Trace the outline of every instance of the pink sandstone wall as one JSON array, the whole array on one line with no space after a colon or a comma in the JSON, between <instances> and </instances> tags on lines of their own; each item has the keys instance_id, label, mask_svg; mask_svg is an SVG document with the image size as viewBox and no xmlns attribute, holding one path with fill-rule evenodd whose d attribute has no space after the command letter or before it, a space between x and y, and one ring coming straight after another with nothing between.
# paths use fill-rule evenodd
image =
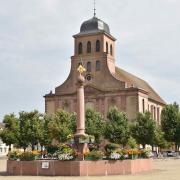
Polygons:
<instances>
[{"instance_id":1,"label":"pink sandstone wall","mask_svg":"<svg viewBox=\"0 0 180 180\"><path fill-rule=\"evenodd\" d=\"M126 160L122 161L118 160L117 161L113 160L91 161L60 161L48 160L44 162L49 162L49 168L47 169L42 169L41 165L43 161L7 161L7 171L8 175L28 175L37 176L41 175L46 176L99 176L114 175L118 175L133 174L152 170L152 159L138 159L134 160Z\"/></svg>"}]
</instances>

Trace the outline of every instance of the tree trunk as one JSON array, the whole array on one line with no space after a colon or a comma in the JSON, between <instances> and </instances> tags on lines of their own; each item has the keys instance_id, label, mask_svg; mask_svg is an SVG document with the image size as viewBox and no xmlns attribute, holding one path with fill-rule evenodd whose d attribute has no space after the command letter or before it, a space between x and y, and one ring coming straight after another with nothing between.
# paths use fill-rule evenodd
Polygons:
<instances>
[{"instance_id":1,"label":"tree trunk","mask_svg":"<svg viewBox=\"0 0 180 180\"><path fill-rule=\"evenodd\" d=\"M178 150L178 146L176 142L175 144L175 150L177 153Z\"/></svg>"},{"instance_id":2,"label":"tree trunk","mask_svg":"<svg viewBox=\"0 0 180 180\"><path fill-rule=\"evenodd\" d=\"M142 144L143 148L144 150L145 148L145 144Z\"/></svg>"},{"instance_id":3,"label":"tree trunk","mask_svg":"<svg viewBox=\"0 0 180 180\"><path fill-rule=\"evenodd\" d=\"M43 146L45 145L41 144L40 143L41 149L41 153L43 150Z\"/></svg>"},{"instance_id":4,"label":"tree trunk","mask_svg":"<svg viewBox=\"0 0 180 180\"><path fill-rule=\"evenodd\" d=\"M11 152L11 143L9 146L9 152Z\"/></svg>"},{"instance_id":5,"label":"tree trunk","mask_svg":"<svg viewBox=\"0 0 180 180\"><path fill-rule=\"evenodd\" d=\"M35 147L34 148L34 144L32 144L32 151L34 151Z\"/></svg>"},{"instance_id":6,"label":"tree trunk","mask_svg":"<svg viewBox=\"0 0 180 180\"><path fill-rule=\"evenodd\" d=\"M151 145L152 149L152 153L153 151L154 145Z\"/></svg>"}]
</instances>

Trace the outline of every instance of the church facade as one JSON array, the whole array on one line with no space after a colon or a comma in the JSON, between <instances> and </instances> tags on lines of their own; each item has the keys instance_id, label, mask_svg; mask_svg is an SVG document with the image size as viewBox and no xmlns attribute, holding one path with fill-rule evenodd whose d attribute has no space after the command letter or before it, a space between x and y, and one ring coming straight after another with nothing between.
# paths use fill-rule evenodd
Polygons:
<instances>
[{"instance_id":1,"label":"church facade","mask_svg":"<svg viewBox=\"0 0 180 180\"><path fill-rule=\"evenodd\" d=\"M160 117L162 108L166 104L163 99L159 96L147 82L131 74L120 68L116 67L115 62L115 43L116 39L111 35L109 27L106 23L94 16L94 17L89 20L82 23L79 33L73 36L74 38L74 54L71 58L71 68L69 76L63 84L55 88L55 93L50 93L45 95L45 112L48 114L55 113L59 109L63 109L72 112L76 112L77 102L77 87L76 85L78 72L77 71L78 66L81 64L86 68L86 72L84 74L86 80L85 85L85 106L88 107L94 108L106 117L108 110L111 106L116 106L120 110L126 112L129 119L133 120L138 112L150 111L154 119L160 124Z\"/></svg>"}]
</instances>

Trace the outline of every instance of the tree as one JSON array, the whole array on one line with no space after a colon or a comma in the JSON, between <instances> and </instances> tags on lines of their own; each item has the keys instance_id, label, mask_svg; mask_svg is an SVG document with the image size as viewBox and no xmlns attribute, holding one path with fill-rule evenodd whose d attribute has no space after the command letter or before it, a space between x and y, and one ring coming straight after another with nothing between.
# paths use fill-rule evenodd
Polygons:
<instances>
[{"instance_id":1,"label":"tree","mask_svg":"<svg viewBox=\"0 0 180 180\"><path fill-rule=\"evenodd\" d=\"M43 131L42 114L35 110L31 112L25 112L23 111L19 113L19 126L20 130L19 145L21 147L25 150L28 146L29 144L30 146L31 144L32 150L34 150L34 146L38 144L43 135Z\"/></svg>"},{"instance_id":2,"label":"tree","mask_svg":"<svg viewBox=\"0 0 180 180\"><path fill-rule=\"evenodd\" d=\"M160 148L168 148L169 146L169 144L164 137L164 133L159 125L156 125L155 129L155 133L153 141L152 145L151 143L152 147L154 146L158 146Z\"/></svg>"},{"instance_id":3,"label":"tree","mask_svg":"<svg viewBox=\"0 0 180 180\"><path fill-rule=\"evenodd\" d=\"M49 134L51 138L57 140L59 142L66 142L68 139L68 135L73 134L75 133L76 129L76 118L75 114L72 114L67 112L63 110L58 110L55 115L50 117L50 122L48 124Z\"/></svg>"},{"instance_id":4,"label":"tree","mask_svg":"<svg viewBox=\"0 0 180 180\"><path fill-rule=\"evenodd\" d=\"M127 145L131 148L133 149L138 147L136 140L132 137L130 135L130 138L128 140Z\"/></svg>"},{"instance_id":5,"label":"tree","mask_svg":"<svg viewBox=\"0 0 180 180\"><path fill-rule=\"evenodd\" d=\"M176 133L175 137L176 141L175 141L177 145L177 149L175 150L179 150L180 144L180 112L178 112L177 121Z\"/></svg>"},{"instance_id":6,"label":"tree","mask_svg":"<svg viewBox=\"0 0 180 180\"><path fill-rule=\"evenodd\" d=\"M86 131L87 134L92 135L95 137L95 140L98 144L100 141L101 136L103 136L103 135L105 123L100 113L95 111L94 109L87 109L86 112L86 119L85 123Z\"/></svg>"},{"instance_id":7,"label":"tree","mask_svg":"<svg viewBox=\"0 0 180 180\"><path fill-rule=\"evenodd\" d=\"M40 137L39 138L39 142L41 146L42 149L43 146L47 146L51 144L52 143L52 139L50 135L49 125L51 121L51 119L48 115L44 115L41 120L42 133Z\"/></svg>"},{"instance_id":8,"label":"tree","mask_svg":"<svg viewBox=\"0 0 180 180\"><path fill-rule=\"evenodd\" d=\"M5 128L3 130L0 134L0 136L3 142L7 144L9 147L10 152L11 150L11 146L12 144L16 145L18 143L19 133L19 126L17 117L13 114L9 114L4 116L3 123L5 124Z\"/></svg>"},{"instance_id":9,"label":"tree","mask_svg":"<svg viewBox=\"0 0 180 180\"><path fill-rule=\"evenodd\" d=\"M161 115L161 122L162 130L164 131L164 135L165 139L169 142L174 142L177 150L177 146L180 142L180 136L179 138L180 130L180 116L179 107L175 102L174 104L166 105L163 109Z\"/></svg>"},{"instance_id":10,"label":"tree","mask_svg":"<svg viewBox=\"0 0 180 180\"><path fill-rule=\"evenodd\" d=\"M156 126L155 122L152 118L150 113L148 112L144 112L146 113L138 113L137 117L136 118L135 123L132 127L132 135L140 145L141 143L144 149L145 147L145 145L148 144L153 145L154 140L155 136L155 132Z\"/></svg>"},{"instance_id":11,"label":"tree","mask_svg":"<svg viewBox=\"0 0 180 180\"><path fill-rule=\"evenodd\" d=\"M124 112L120 112L116 107L111 107L108 112L107 116L108 120L106 124L105 133L105 138L106 138L110 141L117 144L122 144L124 146L126 145L128 140L130 136L130 134L128 124L128 120L126 114Z\"/></svg>"}]
</instances>

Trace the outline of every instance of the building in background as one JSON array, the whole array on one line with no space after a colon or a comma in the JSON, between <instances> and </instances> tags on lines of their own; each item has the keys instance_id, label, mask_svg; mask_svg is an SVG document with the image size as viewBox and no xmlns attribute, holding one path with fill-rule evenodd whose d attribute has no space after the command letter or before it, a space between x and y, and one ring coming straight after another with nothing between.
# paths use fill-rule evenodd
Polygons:
<instances>
[{"instance_id":1,"label":"building in background","mask_svg":"<svg viewBox=\"0 0 180 180\"><path fill-rule=\"evenodd\" d=\"M115 63L115 43L116 39L111 35L109 26L106 23L94 16L93 18L82 23L79 33L73 36L74 38L74 54L71 58L71 68L70 73L66 81L60 86L55 88L55 93L50 92L49 94L45 95L45 112L48 114L55 113L59 109L63 109L72 112L76 111L77 103L76 94L77 67L81 64L86 68L85 79L86 77L85 90L85 99L86 107L90 107L95 109L100 112L106 117L109 107L114 106L118 107L119 110L126 112L129 119L131 120L135 118L137 113L140 112L150 111L154 119L160 124L160 116L162 108L165 104L164 100L159 96L147 82L116 66Z\"/></svg>"},{"instance_id":2,"label":"building in background","mask_svg":"<svg viewBox=\"0 0 180 180\"><path fill-rule=\"evenodd\" d=\"M5 142L4 144L3 142L0 138L0 158L2 156L6 156L8 152L9 148L10 147L6 146ZM0 131L2 131L4 127L4 124L2 123L0 123Z\"/></svg>"}]
</instances>

